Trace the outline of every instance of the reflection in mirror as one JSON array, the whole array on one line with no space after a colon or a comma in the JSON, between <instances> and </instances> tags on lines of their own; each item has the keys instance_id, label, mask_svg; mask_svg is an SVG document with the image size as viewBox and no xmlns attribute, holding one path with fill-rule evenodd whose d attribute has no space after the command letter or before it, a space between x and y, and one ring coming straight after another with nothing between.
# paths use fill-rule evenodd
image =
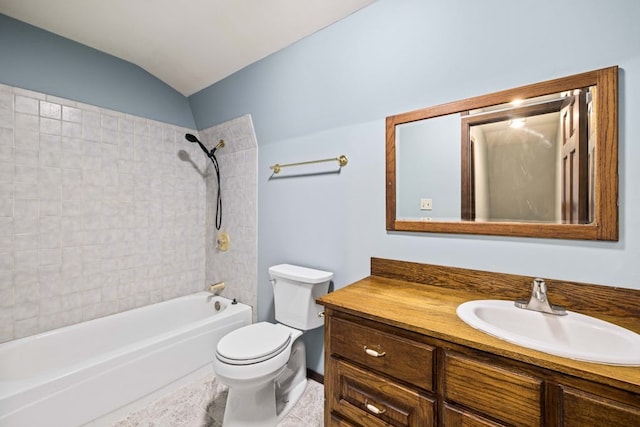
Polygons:
<instances>
[{"instance_id":1,"label":"reflection in mirror","mask_svg":"<svg viewBox=\"0 0 640 427\"><path fill-rule=\"evenodd\" d=\"M500 106L505 108L476 110L462 117L462 150L469 152L469 161L463 165L462 174L468 176L468 188L463 189L462 208L462 220L489 221L567 223L587 224L593 221L594 180L595 122L592 108L594 87L588 87L525 100Z\"/></svg>"},{"instance_id":2,"label":"reflection in mirror","mask_svg":"<svg viewBox=\"0 0 640 427\"><path fill-rule=\"evenodd\" d=\"M617 240L617 66L393 116L387 118L387 230L397 230L612 240Z\"/></svg>"}]
</instances>

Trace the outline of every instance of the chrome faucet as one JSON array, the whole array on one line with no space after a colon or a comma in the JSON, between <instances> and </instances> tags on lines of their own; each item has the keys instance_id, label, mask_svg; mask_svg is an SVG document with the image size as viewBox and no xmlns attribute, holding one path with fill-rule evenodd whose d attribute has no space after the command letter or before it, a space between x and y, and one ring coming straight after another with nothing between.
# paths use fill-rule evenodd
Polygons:
<instances>
[{"instance_id":1,"label":"chrome faucet","mask_svg":"<svg viewBox=\"0 0 640 427\"><path fill-rule=\"evenodd\" d=\"M558 315L566 315L567 313L563 307L553 305L549 303L547 295L547 287L545 281L539 278L533 279L532 289L532 293L529 301L523 300L516 300L514 304L519 308L551 314Z\"/></svg>"}]
</instances>

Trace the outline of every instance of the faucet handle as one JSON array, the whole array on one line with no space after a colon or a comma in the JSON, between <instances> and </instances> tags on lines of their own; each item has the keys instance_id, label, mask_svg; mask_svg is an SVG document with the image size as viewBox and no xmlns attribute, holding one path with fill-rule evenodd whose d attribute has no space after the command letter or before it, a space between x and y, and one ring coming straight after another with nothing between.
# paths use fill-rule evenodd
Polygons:
<instances>
[{"instance_id":1,"label":"faucet handle","mask_svg":"<svg viewBox=\"0 0 640 427\"><path fill-rule=\"evenodd\" d=\"M539 278L535 278L532 283L532 296L535 296L535 298L541 301L547 300L546 299L547 291L547 287L545 282L544 279Z\"/></svg>"}]
</instances>

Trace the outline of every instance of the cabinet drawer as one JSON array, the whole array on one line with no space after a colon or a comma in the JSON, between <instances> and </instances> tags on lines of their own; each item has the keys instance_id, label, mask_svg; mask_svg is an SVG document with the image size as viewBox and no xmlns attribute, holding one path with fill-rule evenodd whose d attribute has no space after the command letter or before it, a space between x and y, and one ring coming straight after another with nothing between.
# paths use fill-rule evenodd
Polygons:
<instances>
[{"instance_id":1,"label":"cabinet drawer","mask_svg":"<svg viewBox=\"0 0 640 427\"><path fill-rule=\"evenodd\" d=\"M425 344L377 330L348 321L331 317L331 329L330 346L332 353L336 354L398 379L413 384L426 390L433 390L433 360L434 348Z\"/></svg>"},{"instance_id":2,"label":"cabinet drawer","mask_svg":"<svg viewBox=\"0 0 640 427\"><path fill-rule=\"evenodd\" d=\"M484 418L457 408L451 406L445 403L443 413L443 426L470 427L505 427L505 425L493 422Z\"/></svg>"},{"instance_id":3,"label":"cabinet drawer","mask_svg":"<svg viewBox=\"0 0 640 427\"><path fill-rule=\"evenodd\" d=\"M543 380L533 377L458 355L446 353L444 363L445 399L455 402L508 423L525 426L541 426L542 420Z\"/></svg>"},{"instance_id":4,"label":"cabinet drawer","mask_svg":"<svg viewBox=\"0 0 640 427\"><path fill-rule=\"evenodd\" d=\"M588 425L598 426L617 427L640 426L640 409L599 396L565 386L561 386L561 398L562 406L561 410L562 416L562 426L567 427L576 427Z\"/></svg>"},{"instance_id":5,"label":"cabinet drawer","mask_svg":"<svg viewBox=\"0 0 640 427\"><path fill-rule=\"evenodd\" d=\"M358 427L338 417L334 414L332 414L330 420L331 421L327 424L331 427Z\"/></svg>"},{"instance_id":6,"label":"cabinet drawer","mask_svg":"<svg viewBox=\"0 0 640 427\"><path fill-rule=\"evenodd\" d=\"M435 426L435 405L434 401L409 388L395 383L340 360L332 358L330 362L333 373L333 383L332 409L353 422L362 426L419 426L424 427Z\"/></svg>"}]
</instances>

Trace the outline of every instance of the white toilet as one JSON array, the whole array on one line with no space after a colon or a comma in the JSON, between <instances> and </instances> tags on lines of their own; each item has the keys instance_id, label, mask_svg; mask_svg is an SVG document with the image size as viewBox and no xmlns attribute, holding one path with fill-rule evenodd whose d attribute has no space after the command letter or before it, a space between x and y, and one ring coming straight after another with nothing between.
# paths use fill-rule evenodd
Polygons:
<instances>
[{"instance_id":1,"label":"white toilet","mask_svg":"<svg viewBox=\"0 0 640 427\"><path fill-rule=\"evenodd\" d=\"M278 323L261 322L242 327L229 333L218 342L213 365L216 377L229 388L223 423L224 427L257 426L263 427L274 426L290 411L306 388L306 359L304 343L299 339L304 331L323 326L322 307L315 303L315 299L327 293L334 273L286 264L282 264L268 268L274 291L275 319Z\"/></svg>"}]
</instances>

